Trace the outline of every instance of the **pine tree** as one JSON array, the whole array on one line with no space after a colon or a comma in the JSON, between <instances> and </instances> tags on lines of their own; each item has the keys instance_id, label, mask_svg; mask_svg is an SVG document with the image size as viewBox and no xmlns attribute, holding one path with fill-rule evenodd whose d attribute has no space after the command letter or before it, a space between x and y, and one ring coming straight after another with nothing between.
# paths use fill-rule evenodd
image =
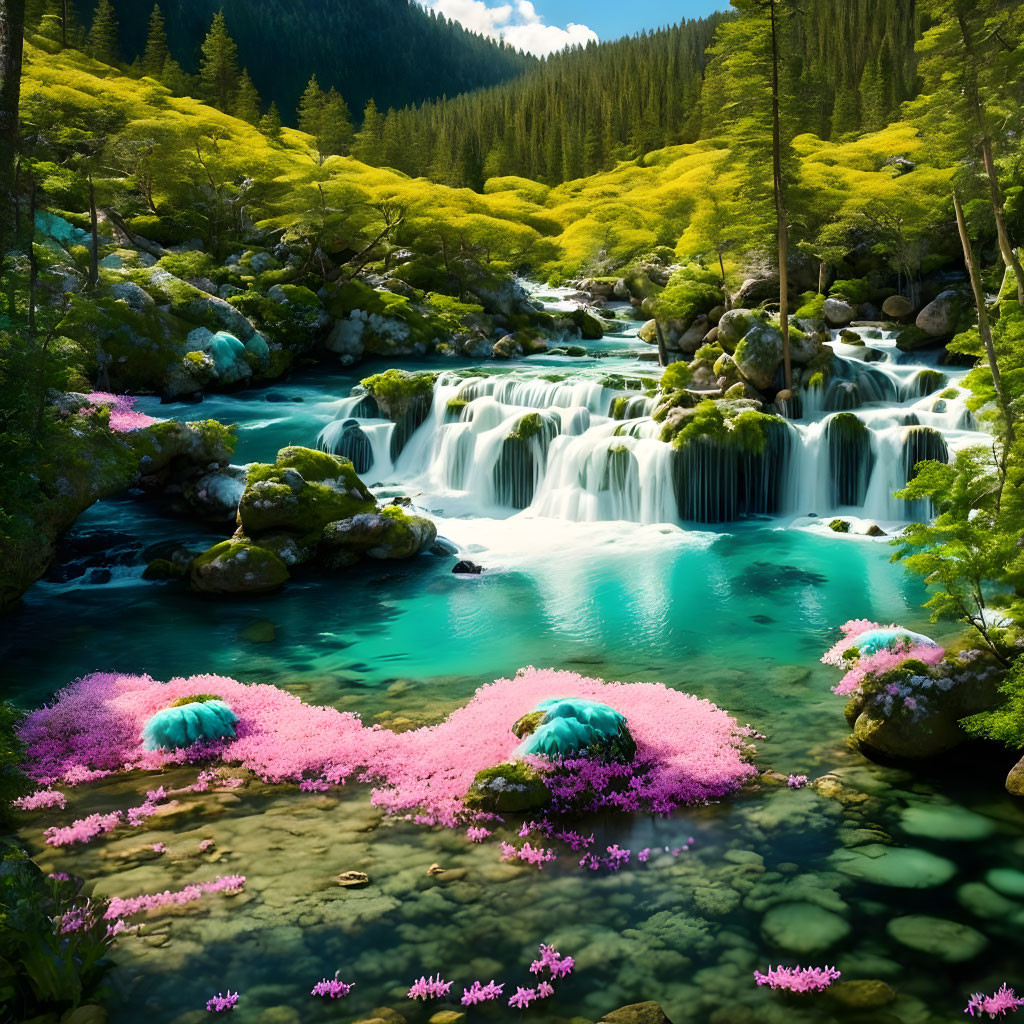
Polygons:
<instances>
[{"instance_id":1,"label":"pine tree","mask_svg":"<svg viewBox=\"0 0 1024 1024\"><path fill-rule=\"evenodd\" d=\"M216 107L226 112L230 110L236 81L238 76L237 47L227 30L222 10L214 15L211 27L201 47L200 76L201 85L206 95Z\"/></svg>"},{"instance_id":2,"label":"pine tree","mask_svg":"<svg viewBox=\"0 0 1024 1024\"><path fill-rule=\"evenodd\" d=\"M320 155L321 163L329 155L343 155L349 152L353 139L353 132L350 114L346 102L333 86L326 96L321 111L319 130L316 134L316 144Z\"/></svg>"},{"instance_id":3,"label":"pine tree","mask_svg":"<svg viewBox=\"0 0 1024 1024\"><path fill-rule=\"evenodd\" d=\"M279 111L275 102L271 102L269 109L259 120L259 131L272 143L280 143L282 140L282 123Z\"/></svg>"},{"instance_id":4,"label":"pine tree","mask_svg":"<svg viewBox=\"0 0 1024 1024\"><path fill-rule=\"evenodd\" d=\"M110 0L99 0L88 37L88 49L91 56L102 63L113 65L117 63L119 58L118 27L116 15Z\"/></svg>"},{"instance_id":5,"label":"pine tree","mask_svg":"<svg viewBox=\"0 0 1024 1024\"><path fill-rule=\"evenodd\" d=\"M232 112L234 116L255 126L260 121L260 96L247 70L243 69L234 98Z\"/></svg>"},{"instance_id":6,"label":"pine tree","mask_svg":"<svg viewBox=\"0 0 1024 1024\"><path fill-rule=\"evenodd\" d=\"M297 112L299 129L314 137L320 133L323 117L323 110L326 98L319 85L315 73L310 79L300 99Z\"/></svg>"},{"instance_id":7,"label":"pine tree","mask_svg":"<svg viewBox=\"0 0 1024 1024\"><path fill-rule=\"evenodd\" d=\"M144 75L155 78L160 77L169 54L164 17L159 4L154 4L149 20L146 44L142 60L142 70Z\"/></svg>"},{"instance_id":8,"label":"pine tree","mask_svg":"<svg viewBox=\"0 0 1024 1024\"><path fill-rule=\"evenodd\" d=\"M168 56L159 77L160 81L176 96L184 96L193 91L193 77L187 74L173 57Z\"/></svg>"},{"instance_id":9,"label":"pine tree","mask_svg":"<svg viewBox=\"0 0 1024 1024\"><path fill-rule=\"evenodd\" d=\"M353 148L353 155L358 159L366 163L379 167L384 161L383 137L384 127L384 117L377 107L375 102L371 97L364 110L362 127L355 137Z\"/></svg>"},{"instance_id":10,"label":"pine tree","mask_svg":"<svg viewBox=\"0 0 1024 1024\"><path fill-rule=\"evenodd\" d=\"M25 18L24 25L26 33L35 32L39 27L47 7L46 0L26 0L25 7Z\"/></svg>"}]
</instances>

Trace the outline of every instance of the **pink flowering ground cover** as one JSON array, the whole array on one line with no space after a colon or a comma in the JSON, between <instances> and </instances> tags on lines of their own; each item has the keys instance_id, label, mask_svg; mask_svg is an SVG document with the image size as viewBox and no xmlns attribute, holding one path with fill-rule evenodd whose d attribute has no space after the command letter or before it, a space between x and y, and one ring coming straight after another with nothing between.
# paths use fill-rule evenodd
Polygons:
<instances>
[{"instance_id":1,"label":"pink flowering ground cover","mask_svg":"<svg viewBox=\"0 0 1024 1024\"><path fill-rule=\"evenodd\" d=\"M104 407L109 408L110 414L109 424L112 431L116 433L124 433L150 426L158 422L155 418L134 410L134 406L137 401L135 397L104 392L92 392L87 397L91 404L86 413L92 413Z\"/></svg>"},{"instance_id":2,"label":"pink flowering ground cover","mask_svg":"<svg viewBox=\"0 0 1024 1024\"><path fill-rule=\"evenodd\" d=\"M757 771L749 760L749 730L741 730L734 718L710 702L655 683L608 683L570 672L530 668L480 688L470 702L437 725L396 734L377 726L364 727L358 715L303 703L297 696L265 684L244 684L225 677L205 675L160 682L148 676L97 673L81 678L58 693L52 703L30 714L20 732L28 751L27 771L39 784L74 783L108 772L214 760L243 766L268 782L305 783L305 788L318 789L354 777L377 784L371 800L391 814L405 814L422 823L454 826L468 816L461 802L479 770L508 761L520 740L510 731L513 723L546 697L581 697L609 704L625 715L637 747L637 761L645 766L642 782L632 783L628 810L643 809L664 813L679 805L714 800L738 788ZM173 751L146 751L141 736L148 718L177 699L198 693L216 694L238 714L236 736Z\"/></svg>"}]
</instances>

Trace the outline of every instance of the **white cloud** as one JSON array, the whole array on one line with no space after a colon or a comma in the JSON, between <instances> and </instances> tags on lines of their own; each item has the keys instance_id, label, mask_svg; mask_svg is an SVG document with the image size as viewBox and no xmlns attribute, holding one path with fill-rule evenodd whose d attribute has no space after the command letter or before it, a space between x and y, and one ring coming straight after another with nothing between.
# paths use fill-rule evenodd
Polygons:
<instances>
[{"instance_id":1,"label":"white cloud","mask_svg":"<svg viewBox=\"0 0 1024 1024\"><path fill-rule=\"evenodd\" d=\"M458 21L472 31L496 38L501 38L514 47L539 55L545 55L571 45L585 45L589 42L598 40L597 34L587 26L570 22L563 28L545 24L542 16L536 10L532 0L514 0L504 3L490 3L485 0L424 0L425 6Z\"/></svg>"}]
</instances>

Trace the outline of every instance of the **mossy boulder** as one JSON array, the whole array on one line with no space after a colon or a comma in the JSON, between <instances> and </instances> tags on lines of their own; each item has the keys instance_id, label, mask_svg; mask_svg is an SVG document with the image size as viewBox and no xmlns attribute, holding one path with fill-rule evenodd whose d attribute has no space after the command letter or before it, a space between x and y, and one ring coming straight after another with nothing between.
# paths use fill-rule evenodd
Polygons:
<instances>
[{"instance_id":1,"label":"mossy boulder","mask_svg":"<svg viewBox=\"0 0 1024 1024\"><path fill-rule=\"evenodd\" d=\"M238 510L238 523L247 536L256 538L263 533L284 530L303 538L318 537L327 523L374 511L376 504L372 495L359 478L350 460L308 448L288 447L281 450L274 465L257 464L250 467Z\"/></svg>"},{"instance_id":2,"label":"mossy boulder","mask_svg":"<svg viewBox=\"0 0 1024 1024\"><path fill-rule=\"evenodd\" d=\"M763 389L770 388L775 379L778 368L783 356L783 345L781 331L773 325L765 323L755 323L736 346L733 355L737 368L743 377L756 388Z\"/></svg>"},{"instance_id":3,"label":"mossy boulder","mask_svg":"<svg viewBox=\"0 0 1024 1024\"><path fill-rule=\"evenodd\" d=\"M563 320L579 329L582 340L598 340L604 337L604 327L602 322L598 317L588 310L581 308L560 315Z\"/></svg>"},{"instance_id":4,"label":"mossy boulder","mask_svg":"<svg viewBox=\"0 0 1024 1024\"><path fill-rule=\"evenodd\" d=\"M376 405L381 415L396 424L391 441L391 453L393 460L400 454L412 433L426 420L432 406L434 386L438 375L434 373L412 373L402 370L391 369L364 379L360 382Z\"/></svg>"},{"instance_id":5,"label":"mossy boulder","mask_svg":"<svg viewBox=\"0 0 1024 1024\"><path fill-rule=\"evenodd\" d=\"M740 342L755 325L766 323L751 311L743 309L733 309L722 314L718 324L718 330L717 341L726 352L733 353Z\"/></svg>"},{"instance_id":6,"label":"mossy boulder","mask_svg":"<svg viewBox=\"0 0 1024 1024\"><path fill-rule=\"evenodd\" d=\"M320 542L329 549L340 549L382 560L407 559L420 554L432 545L438 536L433 522L425 518L409 514L397 506L388 506L377 512L369 512L326 524Z\"/></svg>"},{"instance_id":7,"label":"mossy boulder","mask_svg":"<svg viewBox=\"0 0 1024 1024\"><path fill-rule=\"evenodd\" d=\"M258 594L276 590L289 579L288 568L276 555L262 547L242 539L231 539L217 544L192 561L189 571L189 584L194 591L212 594Z\"/></svg>"},{"instance_id":8,"label":"mossy boulder","mask_svg":"<svg viewBox=\"0 0 1024 1024\"><path fill-rule=\"evenodd\" d=\"M478 772L464 800L467 808L495 813L518 813L542 808L550 804L551 794L540 773L523 762L517 761L486 768Z\"/></svg>"}]
</instances>

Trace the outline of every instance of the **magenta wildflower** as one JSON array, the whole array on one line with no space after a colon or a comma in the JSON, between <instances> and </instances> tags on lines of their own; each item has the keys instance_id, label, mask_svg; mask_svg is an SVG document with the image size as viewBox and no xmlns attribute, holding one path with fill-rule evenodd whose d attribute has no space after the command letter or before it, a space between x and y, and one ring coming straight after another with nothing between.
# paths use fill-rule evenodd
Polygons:
<instances>
[{"instance_id":1,"label":"magenta wildflower","mask_svg":"<svg viewBox=\"0 0 1024 1024\"><path fill-rule=\"evenodd\" d=\"M486 828L478 826L470 826L465 833L470 842L481 843L493 833Z\"/></svg>"},{"instance_id":2,"label":"magenta wildflower","mask_svg":"<svg viewBox=\"0 0 1024 1024\"><path fill-rule=\"evenodd\" d=\"M554 987L548 982L544 980L541 980L536 987L536 993L538 998L541 999L547 998L554 994Z\"/></svg>"},{"instance_id":3,"label":"magenta wildflower","mask_svg":"<svg viewBox=\"0 0 1024 1024\"><path fill-rule=\"evenodd\" d=\"M152 850L159 854L166 852L167 846L162 842L158 842L153 844L152 845Z\"/></svg>"},{"instance_id":4,"label":"magenta wildflower","mask_svg":"<svg viewBox=\"0 0 1024 1024\"><path fill-rule=\"evenodd\" d=\"M508 1002L509 1006L521 1009L526 1009L537 997L537 990L530 988L525 988L519 985L515 994L511 996Z\"/></svg>"},{"instance_id":5,"label":"magenta wildflower","mask_svg":"<svg viewBox=\"0 0 1024 1024\"><path fill-rule=\"evenodd\" d=\"M63 882L70 881L70 877L68 873L64 872L53 872L48 875L49 878L58 882Z\"/></svg>"},{"instance_id":6,"label":"magenta wildflower","mask_svg":"<svg viewBox=\"0 0 1024 1024\"><path fill-rule=\"evenodd\" d=\"M310 995L325 998L335 999L347 996L353 988L355 983L346 983L340 980L337 975L332 979L323 979L314 985Z\"/></svg>"},{"instance_id":7,"label":"magenta wildflower","mask_svg":"<svg viewBox=\"0 0 1024 1024\"><path fill-rule=\"evenodd\" d=\"M755 971L754 976L757 985L769 985L773 990L780 989L797 993L801 993L824 990L842 975L835 967L826 966L822 968L797 966L792 968L780 966L776 968L769 967L767 974Z\"/></svg>"},{"instance_id":8,"label":"magenta wildflower","mask_svg":"<svg viewBox=\"0 0 1024 1024\"><path fill-rule=\"evenodd\" d=\"M207 838L200 841L199 848L200 852L205 852L215 846L215 840Z\"/></svg>"},{"instance_id":9,"label":"magenta wildflower","mask_svg":"<svg viewBox=\"0 0 1024 1024\"><path fill-rule=\"evenodd\" d=\"M792 774L788 777L787 784L791 789L799 789L808 785L810 779L805 775L796 775Z\"/></svg>"},{"instance_id":10,"label":"magenta wildflower","mask_svg":"<svg viewBox=\"0 0 1024 1024\"><path fill-rule=\"evenodd\" d=\"M87 843L97 836L111 831L121 823L121 812L117 811L108 814L97 813L75 821L69 826L47 828L44 833L46 844L59 847L79 843Z\"/></svg>"},{"instance_id":11,"label":"magenta wildflower","mask_svg":"<svg viewBox=\"0 0 1024 1024\"><path fill-rule=\"evenodd\" d=\"M517 848L514 844L503 841L501 845L501 861L508 861L518 859L542 869L544 863L555 860L557 856L553 850L541 847L533 847L529 842L525 843L521 849Z\"/></svg>"},{"instance_id":12,"label":"magenta wildflower","mask_svg":"<svg viewBox=\"0 0 1024 1024\"><path fill-rule=\"evenodd\" d=\"M637 852L637 857L638 861L642 862L646 862L649 858L650 854L650 848L644 848Z\"/></svg>"},{"instance_id":13,"label":"magenta wildflower","mask_svg":"<svg viewBox=\"0 0 1024 1024\"><path fill-rule=\"evenodd\" d=\"M437 976L421 977L413 983L407 994L408 999L430 999L441 998L448 995L453 982L442 980L439 973Z\"/></svg>"},{"instance_id":14,"label":"magenta wildflower","mask_svg":"<svg viewBox=\"0 0 1024 1024\"><path fill-rule=\"evenodd\" d=\"M980 1014L987 1014L993 1019L997 1016L1003 1016L1024 1007L1024 998L1016 997L1013 989L1004 982L999 990L989 996L979 993L972 995L964 1012L974 1016L976 1011Z\"/></svg>"},{"instance_id":15,"label":"magenta wildflower","mask_svg":"<svg viewBox=\"0 0 1024 1024\"><path fill-rule=\"evenodd\" d=\"M239 993L232 993L229 989L226 995L219 993L208 1000L206 1005L206 1009L211 1012L228 1012L233 1010L239 998Z\"/></svg>"},{"instance_id":16,"label":"magenta wildflower","mask_svg":"<svg viewBox=\"0 0 1024 1024\"><path fill-rule=\"evenodd\" d=\"M63 809L66 805L66 796L57 790L49 789L41 789L29 795L17 799L12 802L12 806L18 809L28 811L46 808L54 808Z\"/></svg>"},{"instance_id":17,"label":"magenta wildflower","mask_svg":"<svg viewBox=\"0 0 1024 1024\"><path fill-rule=\"evenodd\" d=\"M469 988L464 988L461 1000L462 1005L467 1006L498 999L503 994L504 984L498 984L493 980L483 986L480 981L474 981Z\"/></svg>"},{"instance_id":18,"label":"magenta wildflower","mask_svg":"<svg viewBox=\"0 0 1024 1024\"><path fill-rule=\"evenodd\" d=\"M541 944L539 948L541 957L531 963L530 970L532 974L539 974L546 970L550 973L552 978L565 978L572 972L574 965L574 958L563 955L551 945Z\"/></svg>"},{"instance_id":19,"label":"magenta wildflower","mask_svg":"<svg viewBox=\"0 0 1024 1024\"><path fill-rule=\"evenodd\" d=\"M167 891L155 894L142 894L131 898L111 897L105 916L107 920L118 918L173 905L183 905L201 898L204 894L220 892L235 894L242 890L246 877L239 875L221 877L213 881L189 885L178 891Z\"/></svg>"}]
</instances>

